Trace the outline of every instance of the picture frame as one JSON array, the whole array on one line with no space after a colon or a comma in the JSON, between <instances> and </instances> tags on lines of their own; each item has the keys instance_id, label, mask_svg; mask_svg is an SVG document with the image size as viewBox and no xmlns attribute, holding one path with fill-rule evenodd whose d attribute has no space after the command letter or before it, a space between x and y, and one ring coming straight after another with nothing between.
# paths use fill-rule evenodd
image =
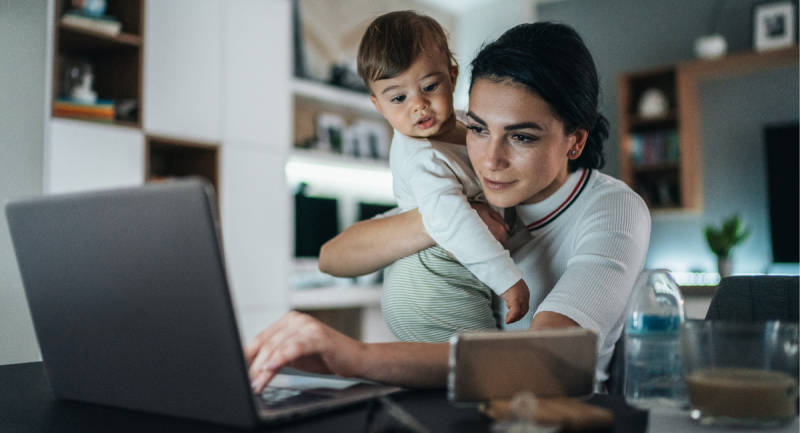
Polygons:
<instances>
[{"instance_id":1,"label":"picture frame","mask_svg":"<svg viewBox=\"0 0 800 433\"><path fill-rule=\"evenodd\" d=\"M361 144L362 138L358 122L350 126L343 132L343 142L342 153L345 155L352 156L357 158L361 158Z\"/></svg>"},{"instance_id":2,"label":"picture frame","mask_svg":"<svg viewBox=\"0 0 800 433\"><path fill-rule=\"evenodd\" d=\"M323 112L318 115L316 119L316 125L318 141L318 149L324 151L328 151L336 153L342 153L344 140L344 136L347 126L345 119L341 116L331 113Z\"/></svg>"},{"instance_id":3,"label":"picture frame","mask_svg":"<svg viewBox=\"0 0 800 433\"><path fill-rule=\"evenodd\" d=\"M389 154L390 140L387 126L384 122L367 120L360 120L356 123L358 133L360 137L358 141L360 146L359 151L359 156L363 158L371 158L377 160L389 160Z\"/></svg>"},{"instance_id":4,"label":"picture frame","mask_svg":"<svg viewBox=\"0 0 800 433\"><path fill-rule=\"evenodd\" d=\"M781 48L793 45L797 39L797 2L793 0L782 0L757 3L753 6L752 12L753 24L753 48L757 51L763 51Z\"/></svg>"}]
</instances>

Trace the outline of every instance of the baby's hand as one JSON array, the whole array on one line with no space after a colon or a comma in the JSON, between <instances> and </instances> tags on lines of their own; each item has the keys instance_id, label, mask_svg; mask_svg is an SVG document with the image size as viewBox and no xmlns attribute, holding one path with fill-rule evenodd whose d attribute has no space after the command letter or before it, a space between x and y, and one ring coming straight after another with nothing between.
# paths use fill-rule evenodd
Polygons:
<instances>
[{"instance_id":1,"label":"baby's hand","mask_svg":"<svg viewBox=\"0 0 800 433\"><path fill-rule=\"evenodd\" d=\"M511 287L511 288L500 296L506 301L506 305L509 311L506 316L505 321L506 324L514 323L524 317L527 313L529 309L529 301L530 295L528 287L524 280L521 279Z\"/></svg>"}]
</instances>

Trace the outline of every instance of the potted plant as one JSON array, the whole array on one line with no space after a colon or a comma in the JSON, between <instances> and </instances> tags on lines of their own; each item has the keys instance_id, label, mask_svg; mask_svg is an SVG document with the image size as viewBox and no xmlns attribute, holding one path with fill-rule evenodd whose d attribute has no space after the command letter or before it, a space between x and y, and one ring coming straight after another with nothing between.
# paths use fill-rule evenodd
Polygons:
<instances>
[{"instance_id":1,"label":"potted plant","mask_svg":"<svg viewBox=\"0 0 800 433\"><path fill-rule=\"evenodd\" d=\"M706 226L704 231L707 242L712 252L717 255L718 261L718 271L721 278L730 276L732 272L731 250L738 245L745 241L749 236L751 232L751 228L746 226L738 215L734 215L724 220L720 229L709 225Z\"/></svg>"}]
</instances>

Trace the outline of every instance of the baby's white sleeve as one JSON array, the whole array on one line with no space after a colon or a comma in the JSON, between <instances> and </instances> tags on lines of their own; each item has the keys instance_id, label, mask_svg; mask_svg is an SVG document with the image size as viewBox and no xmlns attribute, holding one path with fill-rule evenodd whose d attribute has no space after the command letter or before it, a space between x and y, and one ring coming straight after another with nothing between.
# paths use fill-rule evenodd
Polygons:
<instances>
[{"instance_id":1,"label":"baby's white sleeve","mask_svg":"<svg viewBox=\"0 0 800 433\"><path fill-rule=\"evenodd\" d=\"M415 152L405 166L407 182L415 197L427 231L436 243L449 252L463 265L497 294L501 295L522 278L522 272L514 263L509 253L494 237L478 214L470 205L467 198L464 194L461 182L442 156L429 147Z\"/></svg>"}]
</instances>

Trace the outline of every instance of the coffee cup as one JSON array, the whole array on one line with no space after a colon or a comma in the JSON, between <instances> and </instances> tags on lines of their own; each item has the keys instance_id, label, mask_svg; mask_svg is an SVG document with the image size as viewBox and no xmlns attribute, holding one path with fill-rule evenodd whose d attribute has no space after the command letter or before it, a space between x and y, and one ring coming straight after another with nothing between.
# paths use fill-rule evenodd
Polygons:
<instances>
[{"instance_id":1,"label":"coffee cup","mask_svg":"<svg viewBox=\"0 0 800 433\"><path fill-rule=\"evenodd\" d=\"M701 424L761 428L777 427L791 423L797 415L798 395L798 325L775 321L755 323L747 323L716 321L688 321L681 328L681 346L684 370L691 409L691 417Z\"/></svg>"}]
</instances>

